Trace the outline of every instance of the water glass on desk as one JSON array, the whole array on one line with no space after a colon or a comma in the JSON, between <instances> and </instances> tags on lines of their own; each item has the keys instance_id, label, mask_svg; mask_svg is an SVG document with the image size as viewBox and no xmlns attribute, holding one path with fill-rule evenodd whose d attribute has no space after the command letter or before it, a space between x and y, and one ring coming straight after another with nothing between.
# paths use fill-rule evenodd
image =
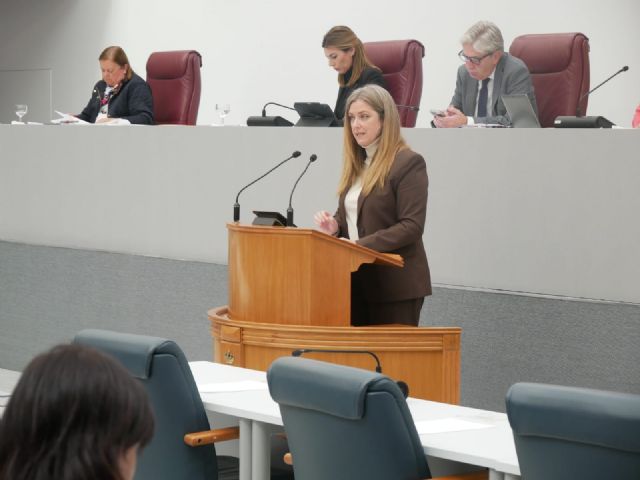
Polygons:
<instances>
[{"instance_id":1,"label":"water glass on desk","mask_svg":"<svg viewBox=\"0 0 640 480\"><path fill-rule=\"evenodd\" d=\"M15 112L19 119L19 123L24 123L22 119L22 117L26 114L28 110L28 106L25 104L16 104L15 107Z\"/></svg>"},{"instance_id":2,"label":"water glass on desk","mask_svg":"<svg viewBox=\"0 0 640 480\"><path fill-rule=\"evenodd\" d=\"M229 114L231 109L230 104L226 103L216 103L215 106L216 113L217 113L220 119L220 123L217 125L224 126L225 124L225 117Z\"/></svg>"}]
</instances>

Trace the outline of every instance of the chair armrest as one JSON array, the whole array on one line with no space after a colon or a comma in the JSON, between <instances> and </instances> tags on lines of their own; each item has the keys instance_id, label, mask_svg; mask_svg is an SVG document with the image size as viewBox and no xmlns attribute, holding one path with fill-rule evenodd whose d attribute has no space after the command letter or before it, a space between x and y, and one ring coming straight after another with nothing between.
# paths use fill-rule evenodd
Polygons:
<instances>
[{"instance_id":1,"label":"chair armrest","mask_svg":"<svg viewBox=\"0 0 640 480\"><path fill-rule=\"evenodd\" d=\"M186 434L184 437L185 444L194 447L225 441L239 439L239 427L228 427L224 428L211 430Z\"/></svg>"},{"instance_id":2,"label":"chair armrest","mask_svg":"<svg viewBox=\"0 0 640 480\"><path fill-rule=\"evenodd\" d=\"M431 480L486 480L490 477L487 469L482 471L448 476L442 477L435 477Z\"/></svg>"}]
</instances>

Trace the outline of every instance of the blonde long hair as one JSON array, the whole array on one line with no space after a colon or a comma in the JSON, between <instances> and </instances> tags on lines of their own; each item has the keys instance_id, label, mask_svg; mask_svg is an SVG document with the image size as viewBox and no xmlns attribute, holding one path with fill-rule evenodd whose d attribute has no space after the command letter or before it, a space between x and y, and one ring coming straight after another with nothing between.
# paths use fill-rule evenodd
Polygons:
<instances>
[{"instance_id":1,"label":"blonde long hair","mask_svg":"<svg viewBox=\"0 0 640 480\"><path fill-rule=\"evenodd\" d=\"M364 170L366 155L365 149L358 144L353 135L348 115L351 105L358 100L363 101L379 114L382 125L378 146L370 165L365 171L363 180L362 195L368 195L375 187L382 188L397 154L408 147L401 134L398 111L393 99L386 89L374 84L370 84L354 91L347 99L345 111L343 158L343 167L338 189L339 194L347 192L356 179Z\"/></svg>"},{"instance_id":2,"label":"blonde long hair","mask_svg":"<svg viewBox=\"0 0 640 480\"><path fill-rule=\"evenodd\" d=\"M348 82L345 82L343 73L338 75L338 82L341 87L354 85L367 67L372 67L378 69L371 62L366 55L362 41L356 35L348 26L334 26L324 36L322 43L322 48L336 48L345 52L352 48L354 49L352 65L352 72Z\"/></svg>"}]
</instances>

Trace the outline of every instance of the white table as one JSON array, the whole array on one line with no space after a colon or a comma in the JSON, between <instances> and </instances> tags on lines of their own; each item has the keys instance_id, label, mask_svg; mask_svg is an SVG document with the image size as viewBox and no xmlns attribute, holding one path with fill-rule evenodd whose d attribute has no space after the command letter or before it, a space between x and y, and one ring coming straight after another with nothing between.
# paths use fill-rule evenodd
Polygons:
<instances>
[{"instance_id":1,"label":"white table","mask_svg":"<svg viewBox=\"0 0 640 480\"><path fill-rule=\"evenodd\" d=\"M415 422L455 418L491 426L487 428L421 435L421 440L426 456L486 467L490 472L490 480L511 480L519 478L520 473L512 433L505 414L410 398L408 404ZM270 436L275 426L283 426L278 404L271 399L267 388L257 390L235 391L220 393L201 393L204 406L208 413L224 414L238 419L240 428L239 450L240 454L240 480L268 480L270 468ZM254 381L266 384L266 373L204 361L189 363L197 384L219 384ZM20 372L0 369L0 392L10 393L20 377Z\"/></svg>"},{"instance_id":2,"label":"white table","mask_svg":"<svg viewBox=\"0 0 640 480\"><path fill-rule=\"evenodd\" d=\"M520 473L512 433L505 414L410 398L408 404L415 422L451 418L463 419L470 422L488 424L489 428L420 435L425 454L442 459L476 465L489 468L491 480L519 478ZM267 389L220 393L201 393L206 411L224 414L238 418L240 426L240 479L269 479L270 455L270 436L273 426L283 426L278 405L271 398ZM246 380L266 382L266 373L209 362L190 362L196 383L201 384L235 382Z\"/></svg>"}]
</instances>

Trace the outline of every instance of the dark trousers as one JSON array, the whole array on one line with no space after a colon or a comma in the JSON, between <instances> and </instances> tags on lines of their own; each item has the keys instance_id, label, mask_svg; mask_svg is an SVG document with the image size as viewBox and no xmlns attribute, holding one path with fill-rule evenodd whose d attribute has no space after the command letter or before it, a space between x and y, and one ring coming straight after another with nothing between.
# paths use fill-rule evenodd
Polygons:
<instances>
[{"instance_id":1,"label":"dark trousers","mask_svg":"<svg viewBox=\"0 0 640 480\"><path fill-rule=\"evenodd\" d=\"M352 290L351 307L351 324L354 326L360 326L390 324L403 324L417 326L419 322L421 309L424 302L424 297L392 302L372 302L365 300L361 291Z\"/></svg>"}]
</instances>

